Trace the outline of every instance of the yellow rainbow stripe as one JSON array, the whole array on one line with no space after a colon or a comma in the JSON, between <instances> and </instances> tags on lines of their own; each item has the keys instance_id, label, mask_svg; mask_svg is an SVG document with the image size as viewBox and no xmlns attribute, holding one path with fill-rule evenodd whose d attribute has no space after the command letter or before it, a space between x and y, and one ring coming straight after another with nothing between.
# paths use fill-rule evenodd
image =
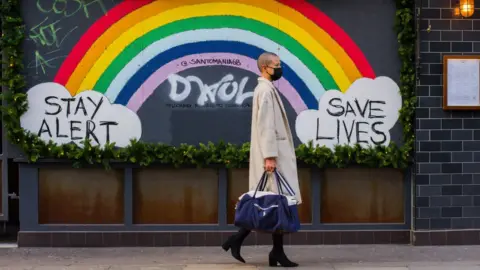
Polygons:
<instances>
[{"instance_id":1,"label":"yellow rainbow stripe","mask_svg":"<svg viewBox=\"0 0 480 270\"><path fill-rule=\"evenodd\" d=\"M331 36L296 10L272 0L253 1L249 0L238 0L234 2L220 2L216 0L177 0L175 1L156 1L146 5L130 13L114 24L93 44L77 66L67 82L66 87L72 94L80 91L93 89L95 84L103 73L113 61L126 47L137 39L151 31L172 22L197 17L223 15L241 16L258 21L279 29L288 35L293 37L317 58L328 70L341 90L346 90L355 79L361 77L360 72L353 61ZM278 14L271 12L273 4L278 10Z\"/></svg>"}]
</instances>

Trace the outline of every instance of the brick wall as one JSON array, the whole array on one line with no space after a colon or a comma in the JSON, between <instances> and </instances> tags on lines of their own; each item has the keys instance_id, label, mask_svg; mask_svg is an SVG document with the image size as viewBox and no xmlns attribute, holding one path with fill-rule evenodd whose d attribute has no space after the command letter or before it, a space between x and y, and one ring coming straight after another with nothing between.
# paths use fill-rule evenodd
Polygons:
<instances>
[{"instance_id":1,"label":"brick wall","mask_svg":"<svg viewBox=\"0 0 480 270\"><path fill-rule=\"evenodd\" d=\"M415 229L422 230L463 229L480 228L480 112L442 111L442 57L446 54L480 54L480 1L476 0L476 10L472 17L464 19L453 18L452 7L456 1L448 0L423 0L421 4L423 6L420 27L421 31L420 44L421 67L420 74L420 85L417 90L418 100L416 131L417 140L416 159L417 159Z\"/></svg>"}]
</instances>

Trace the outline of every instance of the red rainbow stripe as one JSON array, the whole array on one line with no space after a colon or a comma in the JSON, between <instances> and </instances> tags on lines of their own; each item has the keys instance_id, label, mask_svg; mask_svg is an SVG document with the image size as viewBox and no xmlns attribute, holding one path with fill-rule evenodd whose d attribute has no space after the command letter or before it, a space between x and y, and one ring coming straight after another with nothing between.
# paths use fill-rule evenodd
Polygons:
<instances>
[{"instance_id":1,"label":"red rainbow stripe","mask_svg":"<svg viewBox=\"0 0 480 270\"><path fill-rule=\"evenodd\" d=\"M281 3L294 9L302 14L317 25L331 36L345 51L350 57L364 77L371 78L376 78L375 73L373 69L366 58L363 53L353 40L348 36L346 32L324 13L311 4L305 1L293 0L277 0Z\"/></svg>"},{"instance_id":2,"label":"red rainbow stripe","mask_svg":"<svg viewBox=\"0 0 480 270\"><path fill-rule=\"evenodd\" d=\"M103 16L94 23L83 35L78 43L73 48L58 71L54 80L54 82L65 85L79 63L84 56L97 39L114 24L125 16L137 9L152 2L154 0L126 0L111 9Z\"/></svg>"},{"instance_id":3,"label":"red rainbow stripe","mask_svg":"<svg viewBox=\"0 0 480 270\"><path fill-rule=\"evenodd\" d=\"M74 47L57 72L54 82L65 85L79 63L83 57L98 38L110 27L125 16L137 9L153 2L155 0L126 0L110 10L102 17L93 24ZM303 0L276 0L279 2L293 9L302 14L321 28L327 33L342 47L352 60L363 76L369 78L375 78L375 74L371 66L361 50L342 28L340 27L324 13L311 4Z\"/></svg>"}]
</instances>

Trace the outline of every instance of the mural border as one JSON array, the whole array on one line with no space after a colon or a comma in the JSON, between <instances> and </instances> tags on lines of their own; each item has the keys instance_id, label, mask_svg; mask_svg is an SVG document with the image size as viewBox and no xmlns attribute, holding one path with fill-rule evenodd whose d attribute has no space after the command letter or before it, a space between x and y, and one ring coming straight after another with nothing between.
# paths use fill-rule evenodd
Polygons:
<instances>
[{"instance_id":1,"label":"mural border","mask_svg":"<svg viewBox=\"0 0 480 270\"><path fill-rule=\"evenodd\" d=\"M2 94L5 106L2 106L3 122L8 140L19 147L28 157L29 162L36 162L42 159L66 159L72 161L75 167L79 167L83 164L103 164L106 168L110 168L110 162L115 161L133 163L144 166L154 163L168 164L176 166L192 165L202 167L213 164L223 165L228 168L241 167L248 162L249 152L249 144L237 145L222 142L194 145L181 145L177 147L163 144L145 143L133 139L128 147L118 148L112 144L101 147L91 145L89 141L83 142L83 148L73 144L56 145L53 141L45 143L36 135L26 131L20 126L20 117L28 110L27 97L25 90L25 85L22 46L25 36L25 28L21 13L21 0L8 0L2 2L0 13L2 22L2 34L0 42L0 48L6 60L2 65L2 75L1 85L7 89ZM412 155L415 137L414 132L414 116L416 104L415 87L416 74L415 69L415 54L416 38L414 12L414 0L395 0L397 8L395 22L395 28L399 45L399 55L401 62L400 90L403 102L400 112L400 121L403 127L403 145L397 145L392 142L389 146L380 146L369 148L363 148L359 145L353 146L338 146L333 150L326 147L315 147L311 144L302 144L297 149L297 157L300 162L321 167L344 167L355 164L371 167L383 167L406 168L413 162Z\"/></svg>"}]
</instances>

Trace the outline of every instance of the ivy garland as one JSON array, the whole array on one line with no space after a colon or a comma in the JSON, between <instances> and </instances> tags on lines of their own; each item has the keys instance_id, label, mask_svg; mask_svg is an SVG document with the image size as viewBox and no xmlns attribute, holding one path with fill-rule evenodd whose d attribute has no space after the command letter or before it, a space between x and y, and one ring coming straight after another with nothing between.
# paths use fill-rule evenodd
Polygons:
<instances>
[{"instance_id":1,"label":"ivy garland","mask_svg":"<svg viewBox=\"0 0 480 270\"><path fill-rule=\"evenodd\" d=\"M116 148L113 144L102 147L93 146L86 140L83 147L79 147L74 144L57 145L53 142L45 143L37 136L22 129L20 123L20 116L27 111L28 107L25 91L26 82L23 73L23 60L22 45L25 28L21 15L21 0L4 0L1 7L2 35L0 42L0 48L4 57L2 65L2 76L1 84L4 89L2 97L7 105L2 107L4 125L8 140L20 147L27 156L30 162L35 162L41 159L68 159L73 161L76 167L86 164L102 164L108 168L111 161L128 162L146 166L152 163L168 164L176 166L191 165L201 167L211 164L217 164L224 165L230 168L240 167L248 162L249 154L249 144L235 145L227 143L190 145L181 145L177 147L163 144L144 143L134 140L127 148ZM381 146L373 148L362 148L358 145L354 146L337 146L333 151L325 147L314 147L310 145L300 145L296 150L298 160L307 164L322 167L344 167L355 164L371 167L382 167L405 168L411 163L411 156L415 140L413 127L414 123L414 111L416 106L415 87L415 43L414 0L396 0L397 7L395 25L399 46L399 54L402 64L401 69L400 88L403 101L403 105L400 111L400 121L403 126L404 144L400 147L392 143L388 147Z\"/></svg>"}]
</instances>

